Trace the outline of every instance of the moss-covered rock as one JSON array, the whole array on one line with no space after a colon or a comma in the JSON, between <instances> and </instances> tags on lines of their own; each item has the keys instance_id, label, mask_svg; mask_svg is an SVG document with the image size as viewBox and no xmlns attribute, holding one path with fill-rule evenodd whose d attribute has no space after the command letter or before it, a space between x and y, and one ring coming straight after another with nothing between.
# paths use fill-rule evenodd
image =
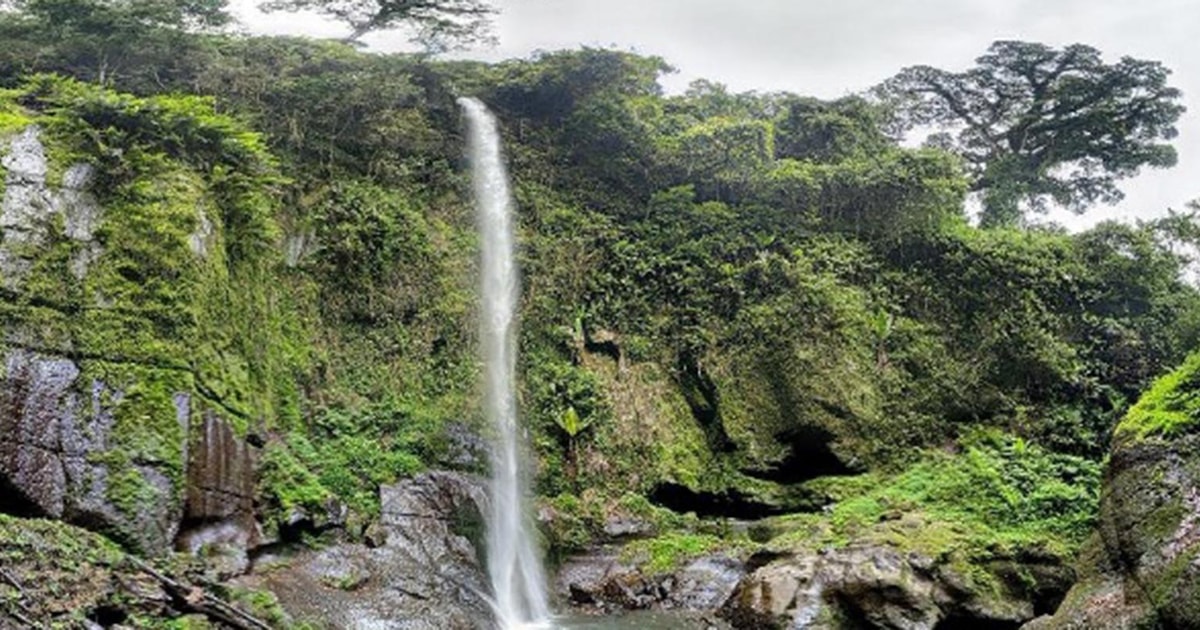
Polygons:
<instances>
[{"instance_id":1,"label":"moss-covered rock","mask_svg":"<svg viewBox=\"0 0 1200 630\"><path fill-rule=\"evenodd\" d=\"M1071 561L1094 525L1100 467L1081 458L1051 453L1015 437L996 432L980 432L962 439L959 453L925 452L919 462L898 473L822 479L805 485L806 492L835 501L824 510L770 518L752 525L718 520L680 519L660 522L651 535L613 547L592 547L564 561L554 584L562 596L579 605L607 607L670 607L683 601L704 602L738 627L887 628L933 628L968 622L1011 628L1054 609L1075 580ZM583 501L563 496L553 502L552 512L573 515L579 528L619 510L585 493ZM703 573L721 587L693 599L687 581ZM743 576L726 582L730 574Z\"/></svg>"},{"instance_id":2,"label":"moss-covered rock","mask_svg":"<svg viewBox=\"0 0 1200 630\"><path fill-rule=\"evenodd\" d=\"M1200 490L1200 436L1194 431L1200 394L1200 355L1193 355L1179 369L1158 379L1130 411L1118 427L1104 479L1098 531L1079 565L1083 577L1054 617L1039 621L1038 628L1192 628L1200 617Z\"/></svg>"},{"instance_id":3,"label":"moss-covered rock","mask_svg":"<svg viewBox=\"0 0 1200 630\"><path fill-rule=\"evenodd\" d=\"M778 518L772 529L784 531L764 545L759 555L759 568L743 580L723 611L739 627L888 628L933 628L953 620L1016 626L1054 608L1075 579L1070 561L1088 533L1096 505L1097 467L1082 459L1048 453L1017 438L985 432L964 440L961 454L930 453L919 463L892 478L874 475L821 484L838 501L824 513Z\"/></svg>"},{"instance_id":4,"label":"moss-covered rock","mask_svg":"<svg viewBox=\"0 0 1200 630\"><path fill-rule=\"evenodd\" d=\"M234 428L235 440L290 421L287 410L297 408L294 373L304 354L291 353L301 336L282 334L296 316L278 307L278 283L266 281L279 254L273 252L274 226L266 194L274 180L274 162L258 137L230 118L216 113L211 100L169 96L143 99L56 77L33 77L20 88L0 92L5 127L0 130L0 162L5 183L0 221L0 276L5 298L0 304L0 342L7 368L0 382L8 423L0 443L0 478L13 492L16 511L59 517L101 530L141 552L162 553L170 547L184 512L189 451L196 462L235 463L237 449L213 449L198 418L217 415ZM199 508L190 511L197 521L220 517ZM251 483L252 466L237 466Z\"/></svg>"},{"instance_id":5,"label":"moss-covered rock","mask_svg":"<svg viewBox=\"0 0 1200 630\"><path fill-rule=\"evenodd\" d=\"M57 521L15 518L0 513L0 628L39 627L70 628L120 625L132 628L213 628L218 626L203 616L190 616L175 606L171 596L157 579L130 561L122 549L102 536ZM186 578L175 577L185 583Z\"/></svg>"}]
</instances>

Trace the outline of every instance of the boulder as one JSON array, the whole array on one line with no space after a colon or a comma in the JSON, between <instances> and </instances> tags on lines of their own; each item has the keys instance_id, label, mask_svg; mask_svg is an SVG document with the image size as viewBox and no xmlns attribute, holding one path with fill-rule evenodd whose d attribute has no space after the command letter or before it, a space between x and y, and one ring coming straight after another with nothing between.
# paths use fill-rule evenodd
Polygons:
<instances>
[{"instance_id":1,"label":"boulder","mask_svg":"<svg viewBox=\"0 0 1200 630\"><path fill-rule=\"evenodd\" d=\"M5 511L60 519L110 534L137 549L150 554L167 551L177 531L183 506L171 476L169 462L137 461L124 457L113 457L115 421L111 407L121 402L122 394L96 379L81 379L79 366L70 359L16 349L6 354L4 379L0 380L0 483L6 488ZM178 450L185 453L188 417L185 407L174 420L180 425Z\"/></svg>"},{"instance_id":2,"label":"boulder","mask_svg":"<svg viewBox=\"0 0 1200 630\"><path fill-rule=\"evenodd\" d=\"M803 628L836 630L845 627L902 630L931 630L958 624L1012 629L1034 618L1037 612L1035 592L1055 584L1064 589L1070 580L1070 568L1053 563L1038 567L1036 561L1022 571L1019 583L977 584L950 565L914 552L904 552L889 545L858 542L842 548L787 554L768 562L743 579L720 613L737 628Z\"/></svg>"},{"instance_id":3,"label":"boulder","mask_svg":"<svg viewBox=\"0 0 1200 630\"><path fill-rule=\"evenodd\" d=\"M379 525L372 527L373 546L353 543L334 545L322 550L303 550L283 563L259 560L253 573L238 580L240 584L273 591L286 611L298 619L313 622L323 627L420 630L491 629L492 616L484 594L488 592L487 579L480 559L481 549L477 544L486 493L481 479L457 473L431 472L380 489L382 512Z\"/></svg>"},{"instance_id":4,"label":"boulder","mask_svg":"<svg viewBox=\"0 0 1200 630\"><path fill-rule=\"evenodd\" d=\"M931 576L918 569L896 550L887 547L859 546L820 555L798 556L767 564L743 581L722 613L737 627L780 627L784 626L802 628L839 628L843 619L860 619L862 627L904 630L931 630L943 616L940 604L952 600L943 585Z\"/></svg>"},{"instance_id":5,"label":"boulder","mask_svg":"<svg viewBox=\"0 0 1200 630\"><path fill-rule=\"evenodd\" d=\"M616 610L665 610L708 613L718 610L731 595L741 579L746 575L746 564L741 560L722 553L709 554L694 558L667 572L647 573L632 563L624 561L619 546L599 547L567 559L559 568L554 578L553 588L559 598L583 609Z\"/></svg>"},{"instance_id":6,"label":"boulder","mask_svg":"<svg viewBox=\"0 0 1200 630\"><path fill-rule=\"evenodd\" d=\"M1200 455L1200 434L1171 438L1153 437L1116 442L1103 483L1099 529L1080 561L1081 578L1054 616L1041 619L1028 627L1045 630L1114 629L1145 627L1200 628Z\"/></svg>"}]
</instances>

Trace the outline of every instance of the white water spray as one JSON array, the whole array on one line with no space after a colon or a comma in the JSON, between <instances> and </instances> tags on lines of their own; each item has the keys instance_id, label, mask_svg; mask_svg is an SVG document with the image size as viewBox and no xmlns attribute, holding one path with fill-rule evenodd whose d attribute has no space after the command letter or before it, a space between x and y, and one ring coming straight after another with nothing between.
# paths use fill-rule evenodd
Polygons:
<instances>
[{"instance_id":1,"label":"white water spray","mask_svg":"<svg viewBox=\"0 0 1200 630\"><path fill-rule=\"evenodd\" d=\"M495 119L483 104L474 98L459 99L469 123L469 150L481 243L482 310L481 349L485 373L485 410L496 432L492 447L492 472L487 539L489 572L493 591L493 606L500 628L507 629L548 626L550 617L541 562L531 537L532 528L526 507L514 379L516 354L515 335L516 322L515 311L519 293L511 223L512 200Z\"/></svg>"}]
</instances>

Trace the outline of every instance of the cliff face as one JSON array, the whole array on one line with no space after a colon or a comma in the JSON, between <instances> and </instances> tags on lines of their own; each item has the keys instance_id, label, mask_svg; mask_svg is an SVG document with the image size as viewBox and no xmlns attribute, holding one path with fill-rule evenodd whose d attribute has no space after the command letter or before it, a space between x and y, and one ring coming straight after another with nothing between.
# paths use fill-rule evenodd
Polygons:
<instances>
[{"instance_id":1,"label":"cliff face","mask_svg":"<svg viewBox=\"0 0 1200 630\"><path fill-rule=\"evenodd\" d=\"M19 103L0 130L0 177L4 181L0 231L0 276L3 371L0 375L0 476L5 512L56 518L102 532L144 553L161 554L190 525L232 519L253 538L252 501L256 449L243 439L264 426L267 395L257 386L244 350L261 341L261 332L239 339L238 320L258 314L243 289L257 263L249 253L236 249L255 237L224 224L250 208L246 199L229 199L237 180L221 173L228 166L174 149L166 137L152 137L156 125L199 136L221 132L218 117L206 122L194 112L171 111L180 104L117 97L66 81L50 80L24 94L4 94Z\"/></svg>"},{"instance_id":2,"label":"cliff face","mask_svg":"<svg viewBox=\"0 0 1200 630\"><path fill-rule=\"evenodd\" d=\"M729 618L788 625L816 611L829 619L956 628L967 621L1014 626L1052 609L1074 575L1066 566L1092 528L1102 437L1124 403L1178 348L1192 344L1187 322L1198 296L1177 281L1178 264L1147 233L1122 225L1080 235L973 229L959 222L963 182L948 155L891 148L831 160L782 158L752 140L786 132L775 108L804 106L748 97L744 125L727 126L712 94L661 98L652 70L635 87L616 79L638 60L588 51L493 67L421 63L358 53L322 44L250 39L225 42L222 63L174 89L222 93L222 104L271 132L273 159L263 140L207 99L154 95L143 99L58 78L32 77L17 89L0 89L0 512L48 516L99 531L144 555L210 547L222 579L247 570L246 548L336 523L367 572L393 567L402 548L384 549L391 515L378 490L430 466L478 471L472 231L451 94L467 85L480 93L508 123L524 269L521 400L538 465L539 515L554 554L621 537L651 536L648 569L617 586L621 606L692 600L691 591L667 593L654 549L687 557L681 576L719 573ZM1177 410L1132 424L1113 458L1093 582L1140 619L1190 615L1194 474ZM744 127L755 149L745 181L708 182L680 150ZM327 570L347 553L314 554L290 603L326 598L361 578ZM752 561L727 564L689 557L697 548L763 549ZM442 601L436 590L404 586L420 601ZM616 149L604 143L619 129L637 131ZM870 117L839 121L851 130L875 129Z\"/></svg>"}]
</instances>

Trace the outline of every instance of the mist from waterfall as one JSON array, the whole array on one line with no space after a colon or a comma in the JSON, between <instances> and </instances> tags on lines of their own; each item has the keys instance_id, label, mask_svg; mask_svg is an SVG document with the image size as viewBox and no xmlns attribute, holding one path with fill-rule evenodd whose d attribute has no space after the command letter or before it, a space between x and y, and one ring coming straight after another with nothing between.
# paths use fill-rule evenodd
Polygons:
<instances>
[{"instance_id":1,"label":"mist from waterfall","mask_svg":"<svg viewBox=\"0 0 1200 630\"><path fill-rule=\"evenodd\" d=\"M512 199L495 118L479 100L464 97L458 100L468 119L468 144L480 236L481 258L481 352L484 368L485 410L495 432L491 446L492 473L487 520L487 564L493 592L492 602L499 626L505 630L548 625L550 616L545 589L546 583L540 556L533 541L533 529L526 503L527 496L515 392L516 339L516 310L519 291L512 230Z\"/></svg>"}]
</instances>

